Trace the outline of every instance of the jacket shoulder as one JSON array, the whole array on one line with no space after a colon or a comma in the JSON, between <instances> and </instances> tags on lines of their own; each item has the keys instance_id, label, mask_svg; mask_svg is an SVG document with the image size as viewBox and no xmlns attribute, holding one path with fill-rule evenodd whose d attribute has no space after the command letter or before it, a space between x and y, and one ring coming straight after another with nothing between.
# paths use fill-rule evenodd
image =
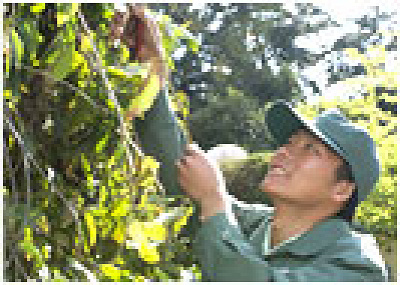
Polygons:
<instances>
[{"instance_id":1,"label":"jacket shoulder","mask_svg":"<svg viewBox=\"0 0 400 285\"><path fill-rule=\"evenodd\" d=\"M362 233L353 230L349 230L347 234L338 239L336 247L332 248L331 253L328 258L330 263L336 266L354 273L359 272L366 281L378 281L380 282L389 280L389 274L385 263L380 253L379 248L374 237L370 234Z\"/></svg>"}]
</instances>

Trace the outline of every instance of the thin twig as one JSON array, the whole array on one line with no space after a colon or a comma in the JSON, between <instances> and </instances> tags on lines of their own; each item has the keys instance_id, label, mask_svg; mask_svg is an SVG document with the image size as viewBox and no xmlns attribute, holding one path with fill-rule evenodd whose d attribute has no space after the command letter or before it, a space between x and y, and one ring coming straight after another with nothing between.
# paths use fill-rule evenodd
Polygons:
<instances>
[{"instance_id":1,"label":"thin twig","mask_svg":"<svg viewBox=\"0 0 400 285\"><path fill-rule=\"evenodd\" d=\"M26 199L25 203L26 207L24 207L24 227L28 225L28 216L30 212L31 208L31 175L30 166L26 152L25 148L21 147L23 151L24 155L24 174L26 182Z\"/></svg>"},{"instance_id":2,"label":"thin twig","mask_svg":"<svg viewBox=\"0 0 400 285\"><path fill-rule=\"evenodd\" d=\"M27 155L26 156L43 177L50 180L52 182L55 175L48 175L43 171L34 157L32 152L27 149L22 137L17 130L12 122L11 118L6 117L6 123L8 127L13 133L19 144L21 148L24 147ZM51 183L51 187L51 192L55 193L62 201L66 206L71 213L77 225L78 239L79 241L83 241L82 226L81 219L79 218L79 214L72 202L68 201L64 195L64 194L59 191L55 188L54 183ZM55 170L49 169L50 172ZM88 262L90 261L85 261Z\"/></svg>"},{"instance_id":3,"label":"thin twig","mask_svg":"<svg viewBox=\"0 0 400 285\"><path fill-rule=\"evenodd\" d=\"M18 194L16 188L15 170L14 167L9 151L9 150L5 143L3 146L3 151L5 157L6 163L8 166L8 167L12 173L10 174L11 178L11 184L12 200L14 204L18 204L18 199L19 201Z\"/></svg>"},{"instance_id":4,"label":"thin twig","mask_svg":"<svg viewBox=\"0 0 400 285\"><path fill-rule=\"evenodd\" d=\"M39 164L34 157L31 151L27 149L27 148L22 137L19 133L17 129L15 127L10 118L6 117L6 124L13 134L21 148L24 149L25 155L26 153L25 157L30 160L34 167L38 170L41 175L47 179L49 179L49 177L41 168ZM78 212L77 211L73 204L68 201L62 193L58 191L54 188L51 188L52 192L56 193L63 202L67 207L68 209L72 214L74 218L76 223L79 225L81 225ZM78 232L78 238L81 233L79 229Z\"/></svg>"},{"instance_id":5,"label":"thin twig","mask_svg":"<svg viewBox=\"0 0 400 285\"><path fill-rule=\"evenodd\" d=\"M140 148L136 145L130 137L126 122L122 114L122 109L115 95L114 89L112 88L106 73L104 66L102 66L101 60L97 46L93 39L90 37L91 31L87 24L83 14L78 10L78 17L83 28L85 32L88 36L94 51L93 55L95 58L95 60L90 60L92 67L101 74L101 77L107 90L107 94L110 101L112 101L115 107L119 121L120 129L121 133L121 137L125 146L126 154L129 167L129 179L132 188L136 183L133 179L133 175L132 170L136 168L133 160L133 156L131 152L130 147L132 147L140 158L143 159L144 155ZM143 193L142 194L139 187L138 189L137 197L139 200Z\"/></svg>"}]
</instances>

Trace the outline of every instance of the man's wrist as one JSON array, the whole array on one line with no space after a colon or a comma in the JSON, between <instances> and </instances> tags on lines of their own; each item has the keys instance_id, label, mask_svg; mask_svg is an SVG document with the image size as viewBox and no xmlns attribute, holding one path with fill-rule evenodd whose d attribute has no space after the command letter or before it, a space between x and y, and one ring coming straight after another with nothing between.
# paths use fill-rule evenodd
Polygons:
<instances>
[{"instance_id":1,"label":"man's wrist","mask_svg":"<svg viewBox=\"0 0 400 285\"><path fill-rule=\"evenodd\" d=\"M201 213L200 220L203 222L208 219L208 218L226 210L226 204L223 198L222 197L218 197L212 200L204 200L200 202L201 204Z\"/></svg>"}]
</instances>

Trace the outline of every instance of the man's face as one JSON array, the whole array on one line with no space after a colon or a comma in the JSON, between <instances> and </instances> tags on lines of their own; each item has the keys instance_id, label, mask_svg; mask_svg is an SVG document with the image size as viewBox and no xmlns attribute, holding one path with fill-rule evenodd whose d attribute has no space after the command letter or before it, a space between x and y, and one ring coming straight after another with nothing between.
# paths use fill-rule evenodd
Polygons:
<instances>
[{"instance_id":1,"label":"man's face","mask_svg":"<svg viewBox=\"0 0 400 285\"><path fill-rule=\"evenodd\" d=\"M331 151L320 139L315 137L305 130L298 130L290 139L288 143L280 147L272 158L269 171L262 183L262 190L268 193L274 199L280 199L290 203L294 203L308 205L312 205L316 203L327 203L332 197L332 192L333 186L337 183L336 174L337 167L341 165L342 159Z\"/></svg>"}]
</instances>

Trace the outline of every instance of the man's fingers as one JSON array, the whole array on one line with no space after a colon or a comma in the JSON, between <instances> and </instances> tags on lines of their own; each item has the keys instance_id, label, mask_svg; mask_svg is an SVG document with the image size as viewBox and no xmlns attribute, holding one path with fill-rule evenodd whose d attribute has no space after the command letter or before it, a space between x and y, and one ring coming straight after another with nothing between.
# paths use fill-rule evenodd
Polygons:
<instances>
[{"instance_id":1,"label":"man's fingers","mask_svg":"<svg viewBox=\"0 0 400 285\"><path fill-rule=\"evenodd\" d=\"M144 18L145 14L145 5L141 4L132 4L134 5L129 5L129 12L132 14L141 18Z\"/></svg>"},{"instance_id":2,"label":"man's fingers","mask_svg":"<svg viewBox=\"0 0 400 285\"><path fill-rule=\"evenodd\" d=\"M204 151L196 144L186 144L185 148L181 157L175 163L177 167L181 168L196 165L200 165L205 161L201 161L202 158L201 158L204 153Z\"/></svg>"},{"instance_id":3,"label":"man's fingers","mask_svg":"<svg viewBox=\"0 0 400 285\"><path fill-rule=\"evenodd\" d=\"M182 158L177 160L176 160L175 164L178 168L182 168L183 167L183 163Z\"/></svg>"},{"instance_id":4,"label":"man's fingers","mask_svg":"<svg viewBox=\"0 0 400 285\"><path fill-rule=\"evenodd\" d=\"M186 167L188 166L188 160L187 162L188 156L183 156L179 159L177 159L175 163L177 167L181 170Z\"/></svg>"},{"instance_id":5,"label":"man's fingers","mask_svg":"<svg viewBox=\"0 0 400 285\"><path fill-rule=\"evenodd\" d=\"M180 162L180 165L185 166L187 166L189 164L193 164L193 159L195 158L191 155L184 155L179 159L176 161Z\"/></svg>"},{"instance_id":6,"label":"man's fingers","mask_svg":"<svg viewBox=\"0 0 400 285\"><path fill-rule=\"evenodd\" d=\"M184 154L191 155L200 155L204 153L202 149L196 144L187 144L184 151L186 153Z\"/></svg>"}]
</instances>

